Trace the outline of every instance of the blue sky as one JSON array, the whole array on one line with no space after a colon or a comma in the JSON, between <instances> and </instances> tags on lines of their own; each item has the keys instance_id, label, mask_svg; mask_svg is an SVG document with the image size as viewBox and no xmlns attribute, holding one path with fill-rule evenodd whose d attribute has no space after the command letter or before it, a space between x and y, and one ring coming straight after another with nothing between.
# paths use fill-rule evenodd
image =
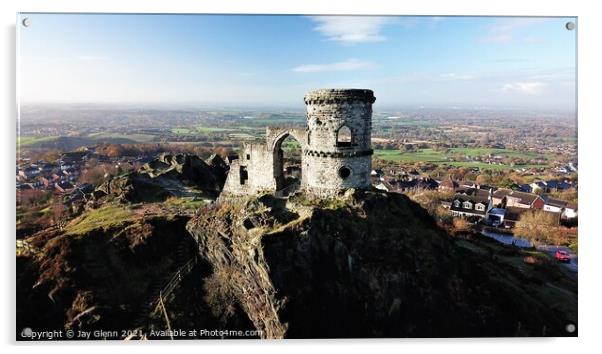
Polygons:
<instances>
[{"instance_id":1,"label":"blue sky","mask_svg":"<svg viewBox=\"0 0 602 354\"><path fill-rule=\"evenodd\" d=\"M62 102L176 104L303 107L302 97L307 91L318 88L341 87L369 88L374 90L378 107L424 106L429 107L487 107L573 110L575 106L575 67L576 31L565 30L565 23L573 18L418 17L317 16L143 15L26 14L32 24L28 27L19 26L19 93L21 102Z\"/></svg>"}]
</instances>

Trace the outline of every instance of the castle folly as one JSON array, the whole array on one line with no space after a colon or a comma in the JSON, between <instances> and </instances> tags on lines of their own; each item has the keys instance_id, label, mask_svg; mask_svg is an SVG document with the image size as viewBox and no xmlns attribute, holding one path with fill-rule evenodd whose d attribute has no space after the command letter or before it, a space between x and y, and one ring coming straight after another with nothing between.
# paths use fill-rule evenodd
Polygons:
<instances>
[{"instance_id":1,"label":"castle folly","mask_svg":"<svg viewBox=\"0 0 602 354\"><path fill-rule=\"evenodd\" d=\"M302 173L300 188L303 192L318 196L330 196L348 188L370 189L371 156L374 152L371 148L371 129L372 107L375 98L372 90L358 89L323 89L310 92L304 98L307 109L307 128L266 128L266 141L259 143L244 143L241 156L232 162L224 189L225 195L241 195L267 192L274 193L284 188L282 141L290 135L301 144L302 155L301 159Z\"/></svg>"}]
</instances>

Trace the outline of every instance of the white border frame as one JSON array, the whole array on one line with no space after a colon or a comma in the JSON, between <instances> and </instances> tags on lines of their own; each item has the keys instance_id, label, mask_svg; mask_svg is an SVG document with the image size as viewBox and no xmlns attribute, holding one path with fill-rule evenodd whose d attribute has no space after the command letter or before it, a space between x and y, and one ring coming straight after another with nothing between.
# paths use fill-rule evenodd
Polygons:
<instances>
[{"instance_id":1,"label":"white border frame","mask_svg":"<svg viewBox=\"0 0 602 354\"><path fill-rule=\"evenodd\" d=\"M597 328L601 319L599 281L601 237L594 213L598 211L601 186L598 182L600 141L598 134L602 119L600 104L600 57L601 13L593 7L596 2L503 0L497 2L472 0L445 1L427 0L408 2L384 0L358 1L331 0L318 3L310 0L253 0L214 1L166 0L89 0L85 1L69 0L3 0L1 13L3 33L2 67L4 82L2 86L3 111L2 130L4 134L2 154L5 166L13 166L16 154L15 39L16 12L185 13L312 14L419 15L552 16L578 16L579 55L578 60L579 120L580 184L581 194L580 207L581 267L579 277L579 338L546 339L542 338L484 339L463 339L333 340L292 340L281 342L270 341L188 342L167 343L163 342L131 343L137 347L142 345L147 352L163 352L175 345L175 350L253 352L279 352L283 349L304 352L315 350L318 345L351 352L362 353L372 346L377 346L379 350L406 350L413 353L420 349L430 352L470 352L507 353L511 351L562 353L599 348L597 341ZM3 297L4 315L1 324L2 343L11 351L31 351L29 346L14 343L15 326L14 293L15 285L14 244L12 240L15 223L15 193L13 171L11 167L4 170L2 185L10 200L2 203L5 235L2 241L6 272L3 278L11 284L3 288L8 295ZM76 343L33 343L43 347L45 352L82 352ZM85 344L85 351L102 352L109 350L127 350L123 344L94 342Z\"/></svg>"}]
</instances>

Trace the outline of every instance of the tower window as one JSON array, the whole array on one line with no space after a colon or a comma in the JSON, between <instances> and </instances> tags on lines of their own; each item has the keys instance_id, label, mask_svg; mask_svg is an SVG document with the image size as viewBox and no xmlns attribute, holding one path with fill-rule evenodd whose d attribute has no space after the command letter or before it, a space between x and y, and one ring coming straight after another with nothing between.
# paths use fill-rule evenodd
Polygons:
<instances>
[{"instance_id":1,"label":"tower window","mask_svg":"<svg viewBox=\"0 0 602 354\"><path fill-rule=\"evenodd\" d=\"M351 174L351 172L350 168L344 166L340 168L338 172L340 178L344 179L348 178Z\"/></svg>"},{"instance_id":2,"label":"tower window","mask_svg":"<svg viewBox=\"0 0 602 354\"><path fill-rule=\"evenodd\" d=\"M240 180L240 185L244 185L248 179L248 172L246 166L240 166L239 174Z\"/></svg>"},{"instance_id":3,"label":"tower window","mask_svg":"<svg viewBox=\"0 0 602 354\"><path fill-rule=\"evenodd\" d=\"M337 134L336 145L339 146L351 146L352 144L352 132L350 128L344 125L338 129Z\"/></svg>"}]
</instances>

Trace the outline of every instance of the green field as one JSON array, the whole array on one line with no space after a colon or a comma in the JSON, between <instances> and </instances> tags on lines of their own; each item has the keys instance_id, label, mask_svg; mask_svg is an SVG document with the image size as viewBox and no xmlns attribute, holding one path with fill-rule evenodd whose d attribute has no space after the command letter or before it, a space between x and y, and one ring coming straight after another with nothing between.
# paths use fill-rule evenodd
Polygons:
<instances>
[{"instance_id":1,"label":"green field","mask_svg":"<svg viewBox=\"0 0 602 354\"><path fill-rule=\"evenodd\" d=\"M146 134L124 134L108 132L102 132L100 133L94 133L89 135L88 137L97 140L101 141L106 139L107 140L113 140L118 139L131 140L138 143L145 143L153 141L155 137L154 135Z\"/></svg>"},{"instance_id":2,"label":"green field","mask_svg":"<svg viewBox=\"0 0 602 354\"><path fill-rule=\"evenodd\" d=\"M175 134L179 134L186 135L191 133L191 130L187 128L172 128L171 131Z\"/></svg>"},{"instance_id":3,"label":"green field","mask_svg":"<svg viewBox=\"0 0 602 354\"><path fill-rule=\"evenodd\" d=\"M234 132L240 130L236 128L227 128L209 127L205 127L199 126L195 128L187 128L183 127L175 128L171 128L171 132L175 134L188 135L193 135L201 133L201 134L205 133L222 132Z\"/></svg>"},{"instance_id":4,"label":"green field","mask_svg":"<svg viewBox=\"0 0 602 354\"><path fill-rule=\"evenodd\" d=\"M18 137L18 144L23 147L31 146L46 142L56 141L60 137L58 136L36 137L35 137L22 136Z\"/></svg>"},{"instance_id":5,"label":"green field","mask_svg":"<svg viewBox=\"0 0 602 354\"><path fill-rule=\"evenodd\" d=\"M205 133L220 132L226 132L230 131L230 132L239 130L236 128L229 128L209 127L204 127L200 126L196 128L197 132Z\"/></svg>"},{"instance_id":6,"label":"green field","mask_svg":"<svg viewBox=\"0 0 602 354\"><path fill-rule=\"evenodd\" d=\"M459 154L467 156L482 156L491 154L496 155L529 159L540 157L550 158L547 155L534 152L523 152L506 149L482 148L453 148L447 153L428 148L419 150L412 152L402 152L399 150L385 150L379 149L375 150L375 157L386 161L401 162L426 162L461 167L476 167L480 169L501 170L519 168L542 167L542 165L517 165L513 166L507 165L494 165L480 162L462 161L457 162L451 160L453 156Z\"/></svg>"},{"instance_id":7,"label":"green field","mask_svg":"<svg viewBox=\"0 0 602 354\"><path fill-rule=\"evenodd\" d=\"M473 156L496 155L511 157L521 158L526 159L531 159L541 157L548 158L551 156L544 154L539 153L532 151L519 151L507 149L485 148L453 148L449 150L451 155L460 154L468 156Z\"/></svg>"},{"instance_id":8,"label":"green field","mask_svg":"<svg viewBox=\"0 0 602 354\"><path fill-rule=\"evenodd\" d=\"M434 149L422 149L415 152L402 152L399 150L386 150L377 149L375 152L375 156L384 160L399 162L397 161L414 162L445 162L445 156L443 152L432 150Z\"/></svg>"},{"instance_id":9,"label":"green field","mask_svg":"<svg viewBox=\"0 0 602 354\"><path fill-rule=\"evenodd\" d=\"M232 133L228 135L229 137L230 138L236 140L247 140L254 139L255 137L255 136L245 133Z\"/></svg>"}]
</instances>

